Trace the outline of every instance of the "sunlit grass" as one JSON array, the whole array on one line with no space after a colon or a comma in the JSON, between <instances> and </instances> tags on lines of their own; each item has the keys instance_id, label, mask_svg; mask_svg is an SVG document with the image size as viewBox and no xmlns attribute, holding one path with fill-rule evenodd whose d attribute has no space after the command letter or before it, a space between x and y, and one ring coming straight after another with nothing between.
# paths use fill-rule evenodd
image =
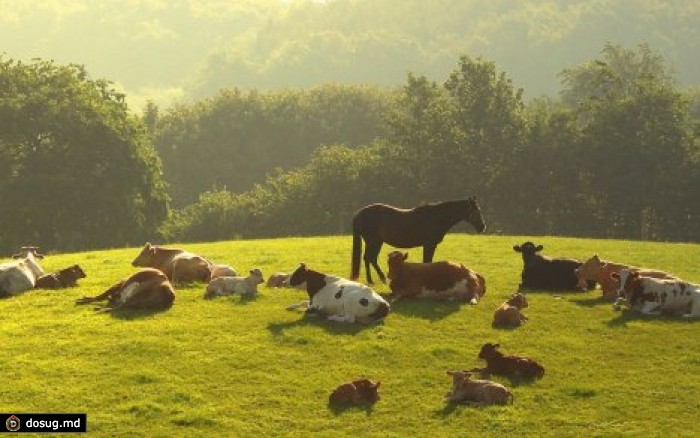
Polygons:
<instances>
[{"instance_id":1,"label":"sunlit grass","mask_svg":"<svg viewBox=\"0 0 700 438\"><path fill-rule=\"evenodd\" d=\"M390 436L547 435L566 436L662 434L672 436L694 433L700 398L700 324L676 318L641 318L620 314L598 299L600 291L581 293L530 293L529 323L512 331L491 328L492 312L518 285L522 260L511 248L527 238L452 234L439 247L435 258L459 261L486 276L488 293L477 307L428 301L398 302L383 324L367 327L345 326L303 320L300 313L285 310L285 306L306 298L302 291L261 287L259 297L248 301L237 297L203 300L204 284L180 286L174 308L161 314L112 316L93 312L89 306L74 306L75 298L96 294L134 270L129 263L141 248L49 255L42 264L49 271L79 263L89 276L77 288L60 291L34 291L0 301L0 366L5 384L0 387L0 412L87 412L89 432L109 436L229 436L318 434L341 436L386 435ZM189 244L184 247L244 272L257 266L266 274L292 270L302 261L321 271L345 276L349 273L351 240L348 236ZM504 352L524 354L538 359L546 368L544 379L526 384L495 378L514 389L515 402L512 406L484 408L445 405L442 400L451 382L444 370L470 368L482 365L476 357L481 344L500 341ZM531 239L545 246L544 254L585 258L597 252L604 259L667 270L690 281L700 282L700 245L541 237ZM326 406L329 393L336 385L362 374L382 381L381 400L373 407L333 411ZM420 250L410 250L410 259L418 260ZM384 294L389 288L381 283L376 289ZM389 248L385 247L381 257L383 266Z\"/></svg>"}]
</instances>

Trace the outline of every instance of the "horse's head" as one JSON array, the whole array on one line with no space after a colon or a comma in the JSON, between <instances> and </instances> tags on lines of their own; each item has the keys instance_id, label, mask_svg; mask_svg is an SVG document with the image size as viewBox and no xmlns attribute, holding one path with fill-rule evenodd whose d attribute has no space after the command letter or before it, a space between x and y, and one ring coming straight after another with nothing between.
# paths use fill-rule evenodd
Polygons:
<instances>
[{"instance_id":1,"label":"horse's head","mask_svg":"<svg viewBox=\"0 0 700 438\"><path fill-rule=\"evenodd\" d=\"M485 229L485 223L483 219L480 207L475 196L466 199L466 220L479 232L483 232Z\"/></svg>"}]
</instances>

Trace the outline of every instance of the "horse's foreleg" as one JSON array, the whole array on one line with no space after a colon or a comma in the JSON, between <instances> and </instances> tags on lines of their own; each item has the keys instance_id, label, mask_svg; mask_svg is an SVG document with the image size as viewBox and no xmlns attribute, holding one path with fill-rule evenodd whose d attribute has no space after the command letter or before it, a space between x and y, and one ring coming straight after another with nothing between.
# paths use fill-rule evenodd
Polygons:
<instances>
[{"instance_id":1,"label":"horse's foreleg","mask_svg":"<svg viewBox=\"0 0 700 438\"><path fill-rule=\"evenodd\" d=\"M424 245L423 248L423 263L431 263L433 260L433 258L436 248L437 245Z\"/></svg>"}]
</instances>

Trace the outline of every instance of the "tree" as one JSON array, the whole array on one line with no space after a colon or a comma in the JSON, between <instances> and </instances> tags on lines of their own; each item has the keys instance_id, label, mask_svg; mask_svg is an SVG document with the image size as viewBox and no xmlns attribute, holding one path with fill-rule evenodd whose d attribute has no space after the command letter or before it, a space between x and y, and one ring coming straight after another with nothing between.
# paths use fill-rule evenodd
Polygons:
<instances>
[{"instance_id":1,"label":"tree","mask_svg":"<svg viewBox=\"0 0 700 438\"><path fill-rule=\"evenodd\" d=\"M116 92L107 80L91 80L84 68L78 65L58 65L51 61L35 60L28 64L0 57L0 143L3 171L0 175L0 196L3 200L0 221L3 225L0 246L4 250L11 250L19 244L36 244L45 249L75 249L139 243L153 232L168 213L168 200L161 175L160 162L141 122L129 114L122 94Z\"/></svg>"}]
</instances>

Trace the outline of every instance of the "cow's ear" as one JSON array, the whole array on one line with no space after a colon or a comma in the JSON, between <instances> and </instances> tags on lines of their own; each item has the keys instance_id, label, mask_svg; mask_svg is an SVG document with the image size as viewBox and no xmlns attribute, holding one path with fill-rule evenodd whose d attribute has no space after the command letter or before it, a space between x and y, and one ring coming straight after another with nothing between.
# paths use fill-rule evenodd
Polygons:
<instances>
[{"instance_id":1,"label":"cow's ear","mask_svg":"<svg viewBox=\"0 0 700 438\"><path fill-rule=\"evenodd\" d=\"M599 262L600 262L600 259L598 255L596 254L594 254L592 258L594 261Z\"/></svg>"},{"instance_id":2,"label":"cow's ear","mask_svg":"<svg viewBox=\"0 0 700 438\"><path fill-rule=\"evenodd\" d=\"M518 245L514 245L513 248L514 251L518 252L522 252L522 250L520 246Z\"/></svg>"},{"instance_id":3,"label":"cow's ear","mask_svg":"<svg viewBox=\"0 0 700 438\"><path fill-rule=\"evenodd\" d=\"M150 242L146 242L145 247L146 249L150 249L152 246L152 244Z\"/></svg>"},{"instance_id":4,"label":"cow's ear","mask_svg":"<svg viewBox=\"0 0 700 438\"><path fill-rule=\"evenodd\" d=\"M373 387L376 389L378 389L380 387L381 383L381 381L377 381L376 384L375 383Z\"/></svg>"},{"instance_id":5,"label":"cow's ear","mask_svg":"<svg viewBox=\"0 0 700 438\"><path fill-rule=\"evenodd\" d=\"M404 261L407 260L408 256L408 252L405 252L402 257Z\"/></svg>"},{"instance_id":6,"label":"cow's ear","mask_svg":"<svg viewBox=\"0 0 700 438\"><path fill-rule=\"evenodd\" d=\"M543 245L538 245L535 250L535 252L539 252L543 250Z\"/></svg>"},{"instance_id":7,"label":"cow's ear","mask_svg":"<svg viewBox=\"0 0 700 438\"><path fill-rule=\"evenodd\" d=\"M300 262L299 268L306 270L306 264L302 262L301 264Z\"/></svg>"}]
</instances>

